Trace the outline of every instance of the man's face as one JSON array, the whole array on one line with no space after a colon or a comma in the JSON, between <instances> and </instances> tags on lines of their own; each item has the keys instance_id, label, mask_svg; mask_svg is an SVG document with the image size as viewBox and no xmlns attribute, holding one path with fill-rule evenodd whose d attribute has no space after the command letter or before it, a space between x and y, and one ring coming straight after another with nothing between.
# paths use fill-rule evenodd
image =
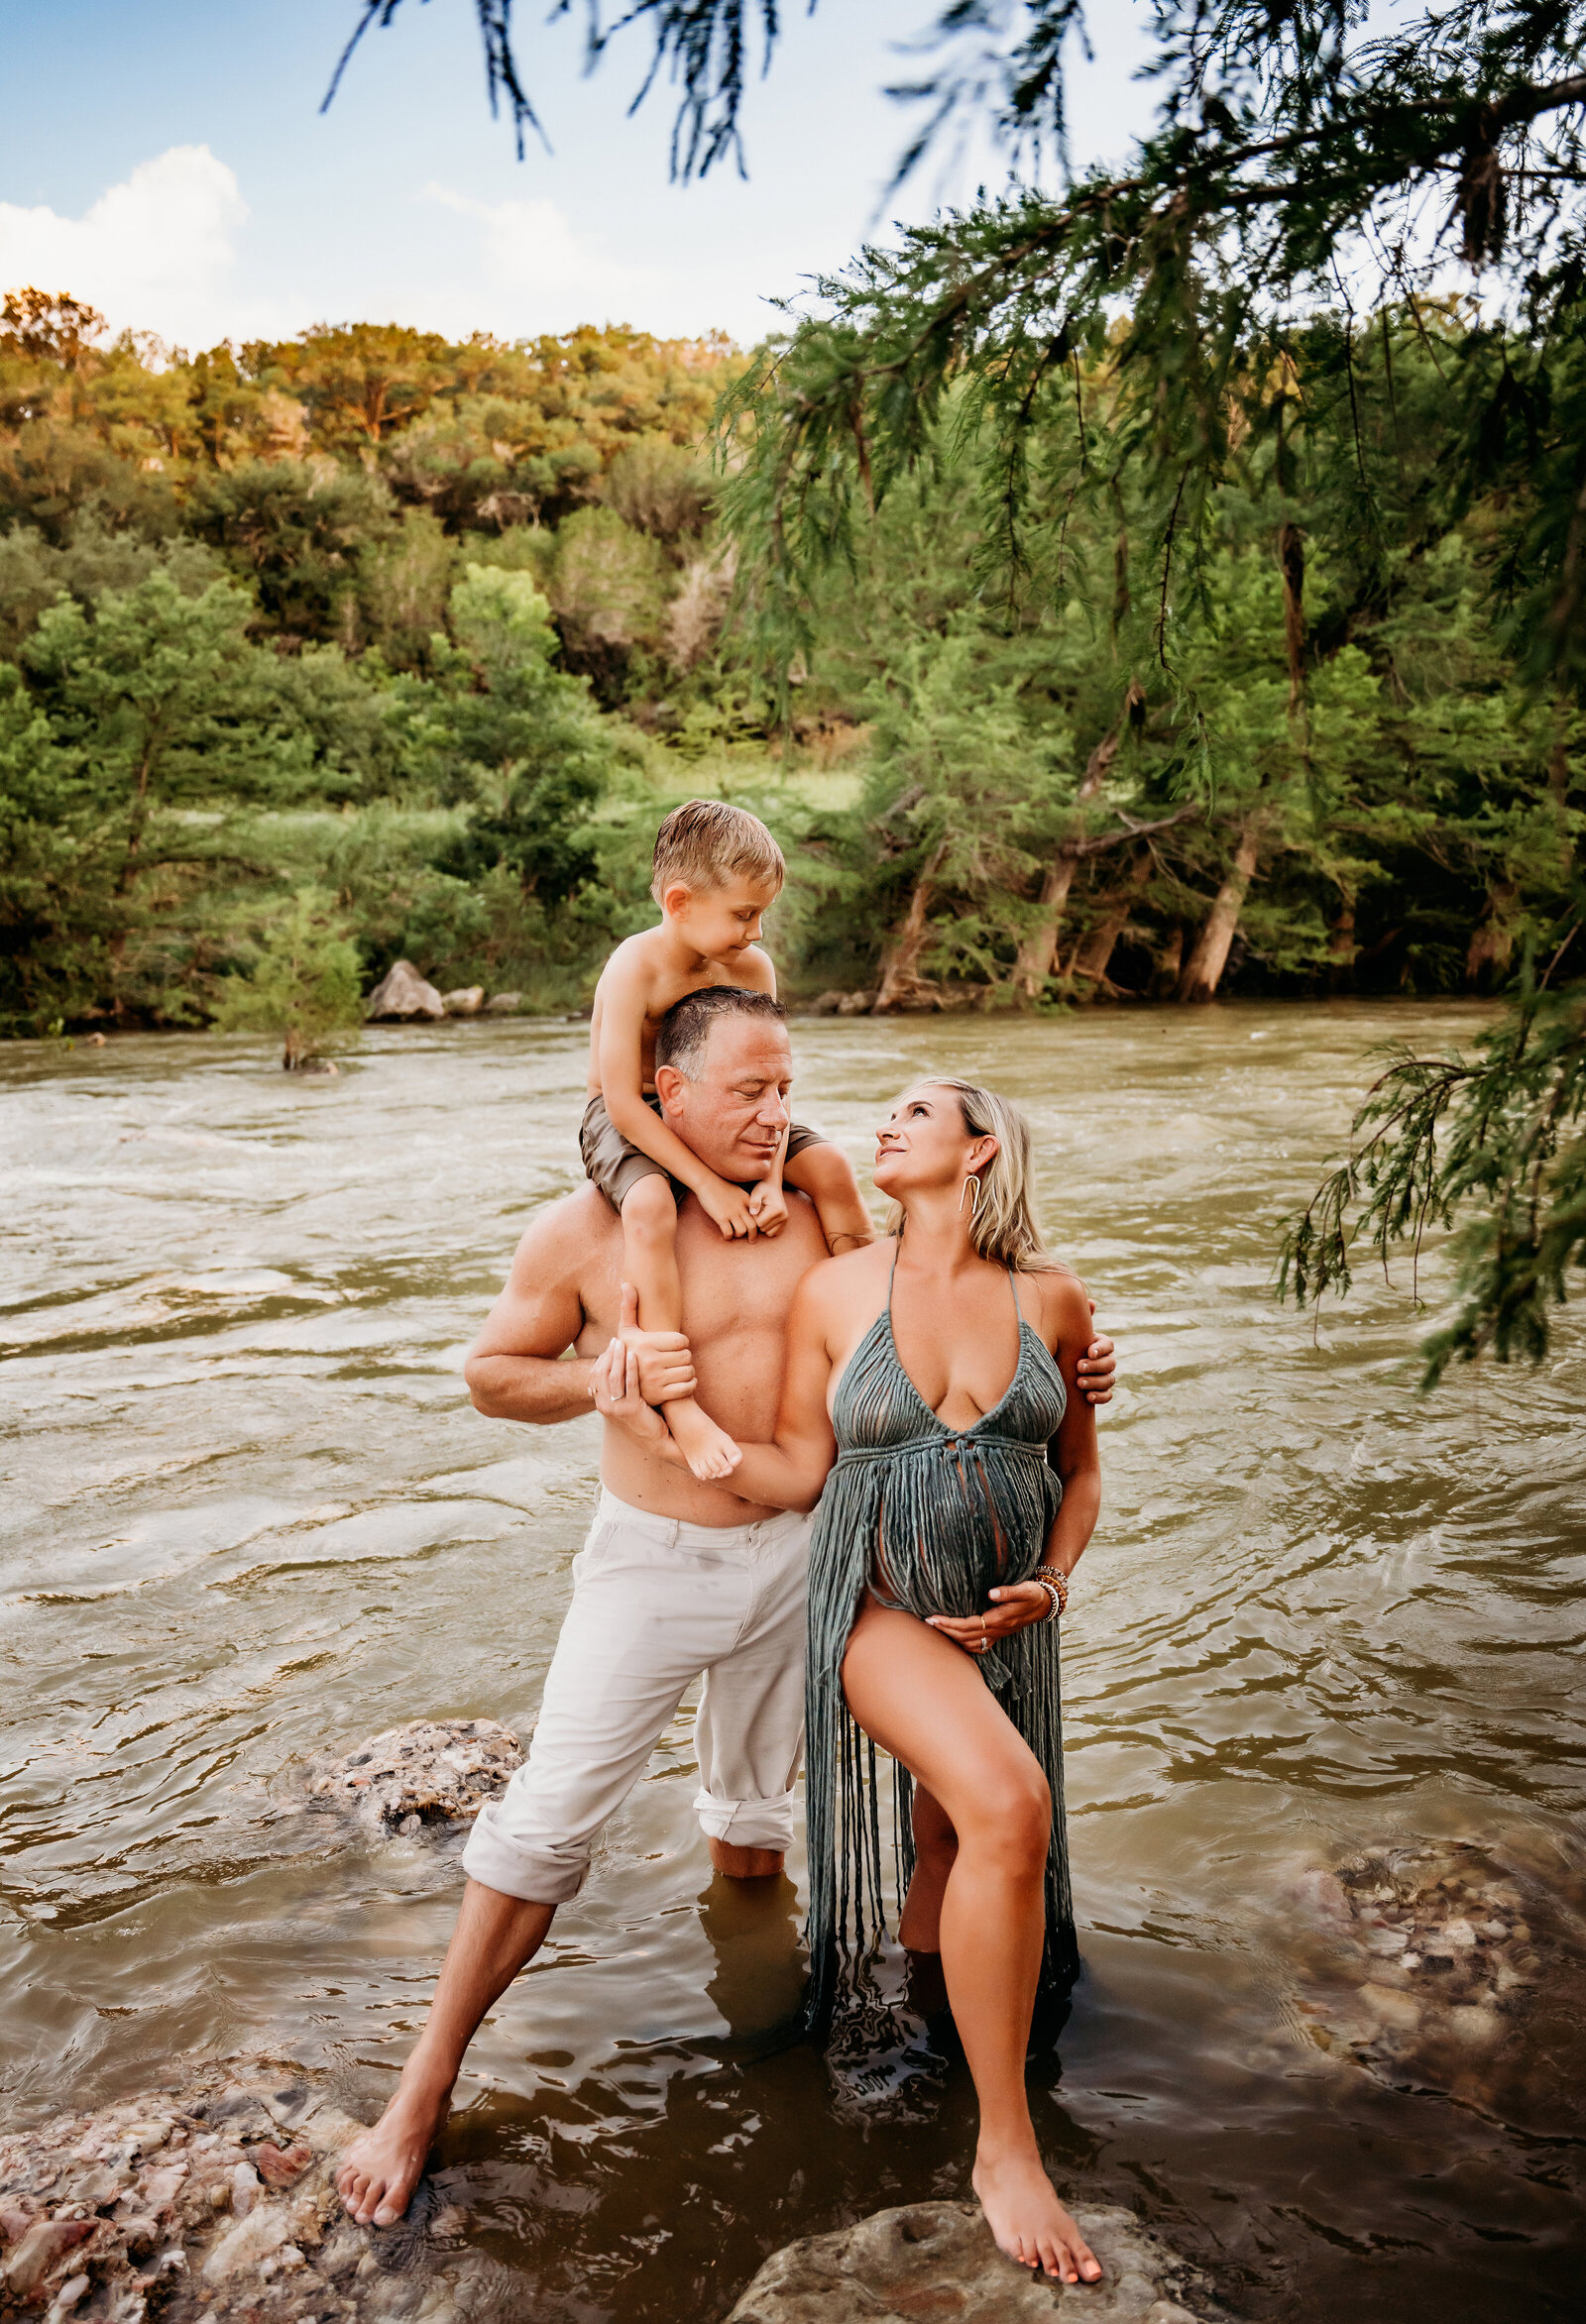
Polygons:
<instances>
[{"instance_id":1,"label":"man's face","mask_svg":"<svg viewBox=\"0 0 1586 2324\"><path fill-rule=\"evenodd\" d=\"M786 1100L792 1077L791 1046L785 1026L774 1019L728 1013L713 1022L698 1079L686 1080L670 1065L656 1068L656 1088L667 1123L702 1162L724 1179L739 1183L757 1182L767 1175L790 1118Z\"/></svg>"}]
</instances>

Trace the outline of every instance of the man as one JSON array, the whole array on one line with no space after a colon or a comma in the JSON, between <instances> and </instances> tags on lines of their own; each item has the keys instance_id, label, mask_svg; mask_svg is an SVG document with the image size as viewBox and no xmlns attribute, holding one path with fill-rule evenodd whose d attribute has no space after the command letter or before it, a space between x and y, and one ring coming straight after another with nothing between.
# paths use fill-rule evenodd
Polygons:
<instances>
[{"instance_id":1,"label":"man","mask_svg":"<svg viewBox=\"0 0 1586 2324\"><path fill-rule=\"evenodd\" d=\"M744 1503L724 1485L697 1480L608 1427L601 1457L602 1497L549 1673L527 1763L478 1820L463 1858L468 1884L427 2022L382 2121L349 2146L337 2179L346 2208L362 2223L389 2224L403 2213L447 2107L467 2046L490 2007L542 1944L558 1905L579 1893L602 1826L627 1795L690 1684L706 1674L695 1733L701 1772L696 1807L717 1870L739 1880L778 1874L793 1834L794 1789L802 1743L805 1573L811 1518ZM775 1237L727 1242L696 1199L681 1203L676 1244L689 1335L639 1333L623 1300L621 1223L605 1197L588 1185L533 1219L465 1371L473 1402L484 1415L544 1425L590 1411L592 1366L620 1330L635 1349L645 1400L692 1392L734 1438L757 1442L771 1435L779 1401L786 1318L798 1280L827 1254L811 1202L789 1190L787 1224ZM689 994L663 1018L656 1041L655 1088L667 1124L719 1177L753 1184L768 1175L789 1118L792 1053L782 1010L764 993L727 985ZM1081 1363L1092 1402L1109 1398L1113 1373L1111 1340L1101 1338Z\"/></svg>"}]
</instances>

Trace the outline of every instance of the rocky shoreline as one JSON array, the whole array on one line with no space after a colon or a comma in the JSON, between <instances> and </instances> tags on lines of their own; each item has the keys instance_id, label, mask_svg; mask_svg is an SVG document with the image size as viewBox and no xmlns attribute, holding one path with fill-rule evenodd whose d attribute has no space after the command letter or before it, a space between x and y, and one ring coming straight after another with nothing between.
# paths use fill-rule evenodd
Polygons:
<instances>
[{"instance_id":1,"label":"rocky shoreline","mask_svg":"<svg viewBox=\"0 0 1586 2324\"><path fill-rule=\"evenodd\" d=\"M461 2215L438 2212L388 2231L363 2230L345 2217L333 2177L341 2148L363 2127L337 2104L325 2084L296 2066L255 2058L214 2063L134 2099L0 2138L0 2324L442 2324L497 2308L510 2278L495 2263L456 2244Z\"/></svg>"}]
</instances>

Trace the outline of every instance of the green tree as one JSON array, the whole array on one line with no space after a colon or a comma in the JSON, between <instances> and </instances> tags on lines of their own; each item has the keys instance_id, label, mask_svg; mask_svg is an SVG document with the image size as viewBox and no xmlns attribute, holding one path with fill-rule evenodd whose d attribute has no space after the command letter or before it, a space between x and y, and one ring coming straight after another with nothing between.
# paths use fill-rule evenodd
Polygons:
<instances>
[{"instance_id":1,"label":"green tree","mask_svg":"<svg viewBox=\"0 0 1586 2324\"><path fill-rule=\"evenodd\" d=\"M88 609L64 596L44 613L22 654L38 716L48 724L50 744L38 785L22 795L28 823L50 822L69 852L71 884L57 889L54 945L83 973L96 960L101 998L113 1015L194 1013L177 970L190 949L183 925L184 902L207 880L249 861L242 823L247 810L299 797L308 782L312 755L283 706L272 659L247 640L251 601L225 580L189 597L161 569L130 590L102 592Z\"/></svg>"},{"instance_id":2,"label":"green tree","mask_svg":"<svg viewBox=\"0 0 1586 2324\"><path fill-rule=\"evenodd\" d=\"M435 640L435 683L418 713L417 741L444 797L472 806L466 825L438 859L436 868L456 878L475 879L497 867L507 868L543 905L563 901L589 876L595 863L587 827L614 762L614 748L589 699L588 683L553 668L556 640L548 605L527 574L472 565L451 593L450 609L455 645Z\"/></svg>"},{"instance_id":3,"label":"green tree","mask_svg":"<svg viewBox=\"0 0 1586 2324\"><path fill-rule=\"evenodd\" d=\"M257 957L246 974L233 974L221 979L212 1017L217 1031L263 1031L283 1039L283 1067L298 1071L322 1055L328 1045L360 1024L362 1005L358 950L330 894L306 887L297 889L288 906L267 925Z\"/></svg>"}]
</instances>

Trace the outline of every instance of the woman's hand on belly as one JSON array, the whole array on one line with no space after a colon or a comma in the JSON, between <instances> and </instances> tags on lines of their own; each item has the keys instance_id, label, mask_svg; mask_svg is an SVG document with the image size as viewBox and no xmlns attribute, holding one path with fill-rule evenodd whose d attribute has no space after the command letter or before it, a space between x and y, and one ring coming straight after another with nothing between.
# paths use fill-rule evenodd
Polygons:
<instances>
[{"instance_id":1,"label":"woman's hand on belly","mask_svg":"<svg viewBox=\"0 0 1586 2324\"><path fill-rule=\"evenodd\" d=\"M1046 1618L1053 1604L1049 1593L1039 1582L1029 1581L992 1590L984 1615L957 1617L942 1615L928 1617L928 1624L967 1652L977 1655L990 1645Z\"/></svg>"}]
</instances>

